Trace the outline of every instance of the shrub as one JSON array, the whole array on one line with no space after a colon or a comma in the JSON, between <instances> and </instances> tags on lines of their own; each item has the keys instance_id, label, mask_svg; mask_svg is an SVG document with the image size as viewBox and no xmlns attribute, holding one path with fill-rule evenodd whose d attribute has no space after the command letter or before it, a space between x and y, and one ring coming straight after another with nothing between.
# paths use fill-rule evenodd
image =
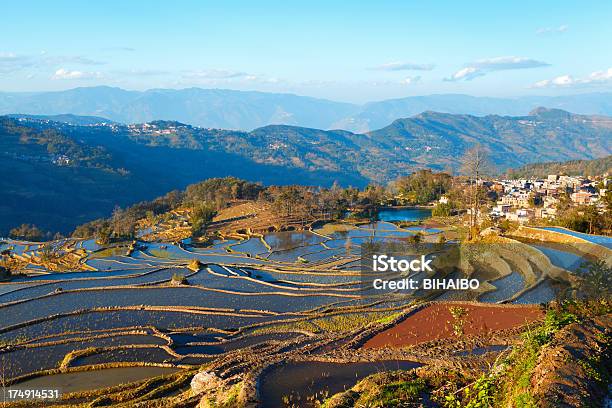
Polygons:
<instances>
[{"instance_id":1,"label":"shrub","mask_svg":"<svg viewBox=\"0 0 612 408\"><path fill-rule=\"evenodd\" d=\"M184 285L188 284L187 278L183 275L178 273L174 273L171 279L171 283L177 285Z\"/></svg>"}]
</instances>

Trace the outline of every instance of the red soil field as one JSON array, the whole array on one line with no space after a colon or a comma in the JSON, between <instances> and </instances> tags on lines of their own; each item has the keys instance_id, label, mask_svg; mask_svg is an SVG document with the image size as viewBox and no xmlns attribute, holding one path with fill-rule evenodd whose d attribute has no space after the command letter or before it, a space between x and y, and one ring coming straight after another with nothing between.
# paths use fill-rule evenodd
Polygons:
<instances>
[{"instance_id":1,"label":"red soil field","mask_svg":"<svg viewBox=\"0 0 612 408\"><path fill-rule=\"evenodd\" d=\"M414 345L434 340L454 338L458 339L453 328L455 320L451 314L450 307L460 307L466 311L462 318L464 336L477 336L505 329L515 328L543 318L544 313L540 307L536 305L521 306L507 305L503 306L452 303L440 303L430 305L415 312L399 323L369 339L362 347L366 349L389 347L400 347Z\"/></svg>"}]
</instances>

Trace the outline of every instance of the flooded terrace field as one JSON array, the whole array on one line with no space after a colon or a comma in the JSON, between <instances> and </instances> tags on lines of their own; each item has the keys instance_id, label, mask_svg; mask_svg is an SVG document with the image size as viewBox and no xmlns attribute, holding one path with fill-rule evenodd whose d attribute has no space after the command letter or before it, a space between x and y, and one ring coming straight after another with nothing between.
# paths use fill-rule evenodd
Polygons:
<instances>
[{"instance_id":1,"label":"flooded terrace field","mask_svg":"<svg viewBox=\"0 0 612 408\"><path fill-rule=\"evenodd\" d=\"M345 390L351 387L361 379L371 374L382 371L399 370L407 370L418 367L420 364L407 361L396 361L360 362L353 363L305 362L292 362L276 366L272 368L262 376L259 386L259 392L262 408L273 408L295 404L301 407L316 407L318 402L326 397Z\"/></svg>"},{"instance_id":2,"label":"flooded terrace field","mask_svg":"<svg viewBox=\"0 0 612 408\"><path fill-rule=\"evenodd\" d=\"M400 292L380 296L364 289L360 259L361 245L386 242L402 245L417 234L430 246L446 233L445 227L430 228L425 225L400 226L392 221L415 222L430 215L426 209L401 209L379 214L380 221L357 223L328 223L309 231L285 231L233 239L219 240L208 246L196 246L187 241L177 243L137 242L129 253L123 249L108 251L91 242L61 243L66 247L73 246L86 253L84 260L87 270L60 272L33 267L30 276L21 276L0 286L0 357L4 367L4 378L24 384L36 383L65 384L67 390L78 391L116 385L106 374L129 381L137 381L163 374L179 373L190 366L203 364L222 365L239 355L256 365L258 354L326 353L347 342L342 336L346 333L390 321L414 304L427 299ZM496 261L489 264L473 262L467 276L478 276L485 289L460 300L506 303L538 304L553 299L559 290L559 271L574 272L583 255L573 249L543 242L517 242L519 250L499 249L491 255ZM265 369L260 379L258 391L265 408L289 399L310 406L316 399L354 385L359 379L381 370L415 368L419 363L401 359L375 362L336 363L319 361L288 361ZM38 250L37 244L12 242L10 246L25 256ZM99 372L101 379L79 389L77 381L90 381L89 372ZM437 300L454 300L452 290L438 294ZM61 366L69 370L104 368L100 370L58 373ZM473 350L500 350L502 346L486 345ZM21 381L32 374L44 376ZM141 367L152 363L158 367Z\"/></svg>"}]
</instances>

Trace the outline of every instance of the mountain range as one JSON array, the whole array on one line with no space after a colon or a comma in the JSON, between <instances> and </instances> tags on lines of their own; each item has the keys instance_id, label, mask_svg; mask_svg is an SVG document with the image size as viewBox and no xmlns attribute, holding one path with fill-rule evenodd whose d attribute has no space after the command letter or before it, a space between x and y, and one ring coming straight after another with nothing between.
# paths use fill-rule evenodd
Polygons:
<instances>
[{"instance_id":1,"label":"mountain range","mask_svg":"<svg viewBox=\"0 0 612 408\"><path fill-rule=\"evenodd\" d=\"M326 130L284 125L270 125L249 131L200 128L174 121L155 121L143 124L89 123L92 119L69 117L72 124L44 118L0 116L0 174L6 175L0 178L0 236L11 227L28 221L49 230L67 232L77 225L97 217L108 216L115 206L125 206L210 177L234 176L267 184L297 184L330 186L335 180L342 185L363 186L371 182L384 183L422 168L457 170L467 149L479 143L488 153L498 171L531 163L566 160L594 159L612 154L612 117L576 115L562 110L539 108L524 116L480 116L425 112L409 118L395 120L389 125L371 132L357 133L341 130Z\"/></svg>"},{"instance_id":2,"label":"mountain range","mask_svg":"<svg viewBox=\"0 0 612 408\"><path fill-rule=\"evenodd\" d=\"M606 174L604 173L612 174L612 155L600 158L589 160L576 160L552 162L536 163L529 164L516 169L509 169L509 176L514 178L521 177L529 178L534 177L543 177L554 174L563 174L573 176L583 175L584 176Z\"/></svg>"},{"instance_id":3,"label":"mountain range","mask_svg":"<svg viewBox=\"0 0 612 408\"><path fill-rule=\"evenodd\" d=\"M263 92L192 88L184 89L153 89L145 91L130 91L112 87L101 86L76 88L67 91L16 93L0 92L0 114L55 115L70 114L84 116L93 116L126 124L147 122L154 120L174 120L200 127L249 130L272 124L280 124L323 129L340 129L356 132L365 132L385 126L396 119L409 117L427 111L484 116L491 114L521 116L540 106L561 109L580 114L612 115L612 93L591 93L563 96L534 96L511 98L478 97L458 94L446 94L410 97L372 102L361 105L295 95Z\"/></svg>"}]
</instances>

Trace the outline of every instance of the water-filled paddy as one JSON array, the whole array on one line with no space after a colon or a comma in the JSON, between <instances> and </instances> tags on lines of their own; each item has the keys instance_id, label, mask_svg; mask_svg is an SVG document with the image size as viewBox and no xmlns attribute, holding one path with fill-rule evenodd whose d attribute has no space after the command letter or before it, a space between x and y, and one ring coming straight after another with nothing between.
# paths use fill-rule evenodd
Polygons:
<instances>
[{"instance_id":1,"label":"water-filled paddy","mask_svg":"<svg viewBox=\"0 0 612 408\"><path fill-rule=\"evenodd\" d=\"M168 335L172 340L175 347L186 345L186 344L196 342L217 342L221 341L228 336L218 333L196 332L183 332L181 333L171 333Z\"/></svg>"},{"instance_id":2,"label":"water-filled paddy","mask_svg":"<svg viewBox=\"0 0 612 408\"><path fill-rule=\"evenodd\" d=\"M288 272L284 273L279 271L262 270L254 269L247 269L253 277L270 282L280 281L301 282L307 283L309 282L323 284L337 284L358 282L360 278L359 275L353 272L349 274L343 273L343 271L317 272L302 273L296 272L292 273Z\"/></svg>"},{"instance_id":3,"label":"water-filled paddy","mask_svg":"<svg viewBox=\"0 0 612 408\"><path fill-rule=\"evenodd\" d=\"M293 362L273 367L261 376L259 389L261 408L275 408L283 406L283 397L289 397L301 407L315 407L314 401L307 401L308 397L316 395L320 396L324 393L330 396L349 388L361 379L369 375L380 371L399 370L406 370L418 367L420 364L407 361L379 361L381 362L339 363L315 362Z\"/></svg>"},{"instance_id":4,"label":"water-filled paddy","mask_svg":"<svg viewBox=\"0 0 612 408\"><path fill-rule=\"evenodd\" d=\"M196 274L188 278L189 284L193 286L199 286L218 289L228 290L238 292L253 293L291 291L296 289L296 285L280 284L273 286L265 284L265 281L261 281L256 279L250 280L240 276L226 276L228 277L218 276L210 273L205 269L200 271Z\"/></svg>"},{"instance_id":5,"label":"water-filled paddy","mask_svg":"<svg viewBox=\"0 0 612 408\"><path fill-rule=\"evenodd\" d=\"M153 306L186 306L241 310L246 309L279 312L297 312L315 308L344 299L335 295L327 295L292 293L290 297L286 295L261 293L255 294L244 294L228 293L190 287L143 287L131 289L90 290L79 292L63 292L52 296L0 307L0 328L56 314L73 312L79 310L96 308L146 305Z\"/></svg>"},{"instance_id":6,"label":"water-filled paddy","mask_svg":"<svg viewBox=\"0 0 612 408\"><path fill-rule=\"evenodd\" d=\"M580 238L590 242L598 244L612 249L612 237L607 237L607 236L587 234L574 231L568 230L564 228L556 227L540 227L543 229L560 233Z\"/></svg>"},{"instance_id":7,"label":"water-filled paddy","mask_svg":"<svg viewBox=\"0 0 612 408\"><path fill-rule=\"evenodd\" d=\"M545 254L550 260L553 265L560 267L569 271L575 272L588 260L584 257L571 252L559 249L559 245L533 244L530 245Z\"/></svg>"},{"instance_id":8,"label":"water-filled paddy","mask_svg":"<svg viewBox=\"0 0 612 408\"><path fill-rule=\"evenodd\" d=\"M0 354L0 360L2 364L4 375L8 378L12 378L39 371L57 368L65 355L73 351L85 349L91 347L101 347L122 346L132 344L166 344L165 340L156 336L120 335L122 336L104 337L100 336L93 339L45 346L31 347L18 349Z\"/></svg>"},{"instance_id":9,"label":"water-filled paddy","mask_svg":"<svg viewBox=\"0 0 612 408\"><path fill-rule=\"evenodd\" d=\"M268 254L268 249L260 238L256 237L252 237L246 241L237 245L233 245L231 248L232 251L247 253L253 256L260 254Z\"/></svg>"},{"instance_id":10,"label":"water-filled paddy","mask_svg":"<svg viewBox=\"0 0 612 408\"><path fill-rule=\"evenodd\" d=\"M10 342L15 339L33 339L43 336L60 334L65 332L99 330L106 330L130 327L156 327L162 329L175 329L196 327L226 329L236 329L240 327L268 321L281 320L282 316L273 316L251 317L222 314L213 315L209 314L198 314L185 312L165 311L131 310L121 310L117 311L93 312L56 318L16 329L0 334L0 341Z\"/></svg>"},{"instance_id":11,"label":"water-filled paddy","mask_svg":"<svg viewBox=\"0 0 612 408\"><path fill-rule=\"evenodd\" d=\"M413 298L394 294L373 297L368 294L353 299L338 295L355 293L341 290L355 288L360 276L345 270L360 271L360 262L354 260L363 243L393 239L403 242L416 233L433 234L441 231L417 226L401 228L387 220L418 221L431 215L427 209L394 209L381 211L381 221L361 225L339 224L324 227L315 233L307 231L286 231L267 234L263 239L254 237L241 241L220 241L208 248L144 242L131 256L116 254L105 258L91 259L87 262L101 270L97 272L57 273L24 279L0 287L0 303L24 300L62 290L57 294L41 299L0 307L0 342L22 342L42 336L55 336L47 340L72 339L70 343L11 351L2 357L10 360L8 375L12 377L58 366L68 352L92 347L103 348L121 346L116 350L103 349L72 361L71 367L112 362L143 362L201 364L213 359L198 354L214 356L249 347L264 351L271 342L291 340L304 335L285 331L299 328L317 332L336 323L333 317L317 317L310 329L306 320L290 324L283 320L296 318L308 310L326 310L331 307L368 306L352 311L356 320L373 321L400 310L411 302ZM263 375L260 390L265 406L279 406L283 396L300 397L300 405L310 395L325 392L335 393L351 386L364 376L383 369L412 368L415 363L395 362L338 364L317 362L289 363L275 367ZM522 274L514 273L490 282L497 290L482 295L480 301L495 302L509 299L523 288L525 282ZM165 338L151 336L152 329L142 335L118 335L112 338L99 337L106 330L122 330L155 327L172 335L171 353L157 346L167 344ZM555 289L548 280L517 298L514 303L539 303L554 298ZM131 307L135 310L107 310L53 318L2 333L2 329L36 319L44 319L51 315L104 307ZM141 310L140 306L175 307L216 309L220 314ZM576 264L576 259L554 252L555 248L540 248L535 245L556 265L566 267ZM164 284L176 273L187 276L187 286L174 286ZM206 264L196 274L182 266L195 258ZM450 299L464 292L458 291L444 293L439 299ZM254 310L278 312L280 316L257 314ZM75 341L75 337L89 335L96 339ZM109 289L111 286L148 285L138 287ZM344 266L333 266L337 260L347 262ZM74 292L75 289L102 288L109 288ZM214 332L213 328L228 330L223 334ZM80 241L76 247L93 246ZM256 325L241 332L236 329ZM127 348L128 344L147 347ZM36 282L36 286L27 286L28 281ZM32 250L25 243L22 250ZM480 354L477 349L470 354Z\"/></svg>"},{"instance_id":12,"label":"water-filled paddy","mask_svg":"<svg viewBox=\"0 0 612 408\"><path fill-rule=\"evenodd\" d=\"M386 208L378 212L378 219L382 221L406 221L411 222L420 221L431 217L431 209L421 208Z\"/></svg>"},{"instance_id":13,"label":"water-filled paddy","mask_svg":"<svg viewBox=\"0 0 612 408\"><path fill-rule=\"evenodd\" d=\"M273 251L286 250L299 247L319 244L325 240L325 238L307 231L296 232L292 231L282 231L265 235L264 239L268 245L272 248Z\"/></svg>"},{"instance_id":14,"label":"water-filled paddy","mask_svg":"<svg viewBox=\"0 0 612 408\"><path fill-rule=\"evenodd\" d=\"M324 251L326 249L320 245L315 245L313 246L303 246L289 249L285 250L277 250L271 253L267 258L271 260L282 262L289 262L291 263L298 262L299 258L307 254Z\"/></svg>"},{"instance_id":15,"label":"water-filled paddy","mask_svg":"<svg viewBox=\"0 0 612 408\"><path fill-rule=\"evenodd\" d=\"M185 355L188 354L206 354L211 355L220 354L235 350L260 344L271 341L285 341L302 336L302 334L288 332L290 333L273 333L254 335L224 342L219 342L215 344L187 344L173 348L177 353Z\"/></svg>"},{"instance_id":16,"label":"water-filled paddy","mask_svg":"<svg viewBox=\"0 0 612 408\"><path fill-rule=\"evenodd\" d=\"M124 268L124 267L110 271L108 270L73 272L52 273L25 277L18 276L12 281L17 282L45 281L79 279L83 279L100 278L131 275L141 274L158 269L160 267L154 267L150 265L145 265L132 268Z\"/></svg>"},{"instance_id":17,"label":"water-filled paddy","mask_svg":"<svg viewBox=\"0 0 612 408\"><path fill-rule=\"evenodd\" d=\"M513 272L509 275L491 282L490 283L497 289L491 292L488 292L480 296L478 300L484 302L496 302L508 299L524 288L525 282L521 274Z\"/></svg>"},{"instance_id":18,"label":"water-filled paddy","mask_svg":"<svg viewBox=\"0 0 612 408\"><path fill-rule=\"evenodd\" d=\"M116 349L104 351L90 355L76 358L71 364L72 367L102 364L110 362L117 363L133 363L138 362L167 363L171 363L175 361L175 357L167 353L164 349L156 347L148 347L144 348L132 348Z\"/></svg>"},{"instance_id":19,"label":"water-filled paddy","mask_svg":"<svg viewBox=\"0 0 612 408\"><path fill-rule=\"evenodd\" d=\"M146 379L158 376L170 374L179 371L179 369L166 367L124 367L120 368L114 368L92 371L83 371L58 374L30 379L15 385L21 388L30 389L43 389L56 388L61 389L63 393L68 393L105 388Z\"/></svg>"},{"instance_id":20,"label":"water-filled paddy","mask_svg":"<svg viewBox=\"0 0 612 408\"><path fill-rule=\"evenodd\" d=\"M542 303L549 302L555 299L557 294L557 290L555 288L552 284L550 280L545 279L533 288L527 291L517 298L511 302L514 303L519 304Z\"/></svg>"},{"instance_id":21,"label":"water-filled paddy","mask_svg":"<svg viewBox=\"0 0 612 408\"><path fill-rule=\"evenodd\" d=\"M15 284L0 284L0 296L6 293L19 289L23 287L23 285ZM1 303L1 299L0 297L0 301Z\"/></svg>"},{"instance_id":22,"label":"water-filled paddy","mask_svg":"<svg viewBox=\"0 0 612 408\"><path fill-rule=\"evenodd\" d=\"M139 285L170 280L175 273L186 274L191 271L181 268L165 268L158 270L146 270L134 276L125 277L89 278L73 278L65 281L52 283L46 283L38 285L21 285L22 287L17 290L4 294L0 294L0 303L5 303L42 296L58 290L69 290L89 288L106 287L128 285ZM96 272L93 276L98 276Z\"/></svg>"}]
</instances>

